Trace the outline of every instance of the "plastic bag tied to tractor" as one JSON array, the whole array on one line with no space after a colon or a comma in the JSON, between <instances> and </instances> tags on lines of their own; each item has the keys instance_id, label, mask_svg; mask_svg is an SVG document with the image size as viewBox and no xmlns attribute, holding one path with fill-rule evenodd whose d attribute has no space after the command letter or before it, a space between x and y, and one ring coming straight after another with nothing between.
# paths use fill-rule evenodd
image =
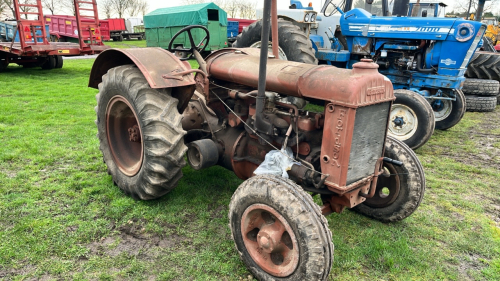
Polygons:
<instances>
[{"instance_id":1,"label":"plastic bag tied to tractor","mask_svg":"<svg viewBox=\"0 0 500 281\"><path fill-rule=\"evenodd\" d=\"M267 153L264 160L254 172L255 175L271 174L281 176L285 178L289 178L287 171L290 170L293 164L299 164L292 160L293 158L293 154L291 149L288 146L286 149L276 150L272 150Z\"/></svg>"}]
</instances>

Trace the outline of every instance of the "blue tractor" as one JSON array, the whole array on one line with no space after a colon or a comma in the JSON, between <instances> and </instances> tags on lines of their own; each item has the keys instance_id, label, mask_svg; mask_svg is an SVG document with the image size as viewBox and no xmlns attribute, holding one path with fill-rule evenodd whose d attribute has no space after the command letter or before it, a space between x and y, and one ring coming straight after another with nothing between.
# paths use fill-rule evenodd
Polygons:
<instances>
[{"instance_id":1,"label":"blue tractor","mask_svg":"<svg viewBox=\"0 0 500 281\"><path fill-rule=\"evenodd\" d=\"M426 9L420 9L416 17L407 17L409 4L409 0L394 0L389 4L387 0L382 0L382 7L378 9L379 15L373 15L371 11L373 1L367 0L364 9L358 8L352 9L352 0L343 1L344 7L336 6L332 0L327 0L319 14L315 16L315 21L304 27L305 21L299 22L287 16L280 17L297 25L300 30L307 32L312 43L308 46L280 40L280 47L284 49L290 44L298 46L302 53L307 53L310 45L314 49L313 54L320 64L328 64L344 68L352 68L353 64L365 59L371 59L379 65L379 71L391 80L394 86L396 99L391 110L391 120L388 133L403 141L412 148L416 149L426 143L433 133L434 128L444 130L451 128L459 122L465 113L465 97L461 90L465 79L464 74L470 59L478 47L486 28L483 23L453 18L436 18L434 14L437 10L430 14ZM241 47L238 43L247 41L243 32L235 41L236 46ZM291 10L299 8L296 1L291 1ZM304 13L311 13L309 9L304 9Z\"/></svg>"}]
</instances>

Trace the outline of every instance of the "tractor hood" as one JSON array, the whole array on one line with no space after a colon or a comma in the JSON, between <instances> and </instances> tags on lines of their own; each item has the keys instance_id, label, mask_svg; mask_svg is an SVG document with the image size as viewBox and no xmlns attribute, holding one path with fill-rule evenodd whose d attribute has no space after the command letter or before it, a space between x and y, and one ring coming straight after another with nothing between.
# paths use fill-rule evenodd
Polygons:
<instances>
[{"instance_id":1,"label":"tractor hood","mask_svg":"<svg viewBox=\"0 0 500 281\"><path fill-rule=\"evenodd\" d=\"M486 25L479 22L453 18L417 17L384 17L374 16L362 9L354 9L342 15L340 22L343 36L361 36L371 38L384 38L426 40L434 40L438 41L453 40L463 42L468 41L473 38L480 31L481 27Z\"/></svg>"}]
</instances>

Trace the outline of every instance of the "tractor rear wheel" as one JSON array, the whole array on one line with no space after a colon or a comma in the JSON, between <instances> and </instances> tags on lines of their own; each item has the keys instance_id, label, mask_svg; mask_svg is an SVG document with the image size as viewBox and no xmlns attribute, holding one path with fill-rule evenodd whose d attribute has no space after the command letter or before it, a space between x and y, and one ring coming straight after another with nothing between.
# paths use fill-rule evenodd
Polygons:
<instances>
[{"instance_id":1,"label":"tractor rear wheel","mask_svg":"<svg viewBox=\"0 0 500 281\"><path fill-rule=\"evenodd\" d=\"M318 60L316 59L314 51L312 48L312 43L299 27L288 21L282 19L278 19L278 36L279 46L283 51L289 61L301 62L311 64L317 64ZM233 47L240 48L250 47L256 43L260 42L261 40L262 21L260 20L253 23L243 30L243 32L237 36L236 40L233 44ZM272 40L271 33L270 34L269 40Z\"/></svg>"},{"instance_id":2,"label":"tractor rear wheel","mask_svg":"<svg viewBox=\"0 0 500 281\"><path fill-rule=\"evenodd\" d=\"M448 100L434 101L431 105L434 111L435 118L436 124L436 129L443 130L449 129L459 123L463 117L466 111L466 103L464 94L461 90L457 90L455 94L456 96L456 101Z\"/></svg>"},{"instance_id":3,"label":"tractor rear wheel","mask_svg":"<svg viewBox=\"0 0 500 281\"><path fill-rule=\"evenodd\" d=\"M411 215L417 209L423 198L425 190L425 178L423 168L415 153L406 145L402 142L388 135L385 147L384 157L403 162L403 166L398 166L384 162L383 166L384 174L379 176L374 197L368 199L361 204L353 208L356 212L383 222L392 222L399 221Z\"/></svg>"},{"instance_id":4,"label":"tractor rear wheel","mask_svg":"<svg viewBox=\"0 0 500 281\"><path fill-rule=\"evenodd\" d=\"M135 65L125 65L110 69L103 77L102 81L99 85L99 94L96 95L97 103L96 109L97 117L98 136L103 157L114 183L126 193L135 198L146 200L158 198L172 190L182 176L181 168L185 165L184 155L187 149L183 139L185 133L182 129L181 122L182 116L177 109L178 100L172 97L169 89L156 90L151 88L140 70Z\"/></svg>"},{"instance_id":5,"label":"tractor rear wheel","mask_svg":"<svg viewBox=\"0 0 500 281\"><path fill-rule=\"evenodd\" d=\"M425 98L417 93L409 90L399 89L394 91L396 98L391 109L389 128L388 134L402 141L412 149L416 149L425 144L433 134L435 126L435 120L432 108Z\"/></svg>"},{"instance_id":6,"label":"tractor rear wheel","mask_svg":"<svg viewBox=\"0 0 500 281\"><path fill-rule=\"evenodd\" d=\"M328 224L319 207L313 201L311 196L302 190L302 188L292 181L278 176L266 175L251 177L241 184L233 195L229 207L229 216L231 231L237 249L241 258L255 278L259 280L327 280L332 265L334 248Z\"/></svg>"},{"instance_id":7,"label":"tractor rear wheel","mask_svg":"<svg viewBox=\"0 0 500 281\"><path fill-rule=\"evenodd\" d=\"M500 53L486 52L476 52L471 59L468 66L466 71L465 76L471 78L476 78L494 80L500 81Z\"/></svg>"}]
</instances>

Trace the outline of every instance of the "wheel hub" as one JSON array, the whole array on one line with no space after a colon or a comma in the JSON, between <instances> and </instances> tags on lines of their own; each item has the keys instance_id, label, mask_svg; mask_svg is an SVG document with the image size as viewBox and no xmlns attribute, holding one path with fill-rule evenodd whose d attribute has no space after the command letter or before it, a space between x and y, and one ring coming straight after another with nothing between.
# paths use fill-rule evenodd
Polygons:
<instances>
[{"instance_id":1,"label":"wheel hub","mask_svg":"<svg viewBox=\"0 0 500 281\"><path fill-rule=\"evenodd\" d=\"M299 256L298 242L292 229L284 217L273 208L267 205L261 204L255 204L248 207L245 211L241 219L241 232L244 244L248 252L256 264L265 271L270 274L277 277L286 277L293 273L298 266Z\"/></svg>"},{"instance_id":2,"label":"wheel hub","mask_svg":"<svg viewBox=\"0 0 500 281\"><path fill-rule=\"evenodd\" d=\"M403 141L411 138L416 132L418 128L418 120L417 116L413 110L409 107L403 104L393 104L390 115L390 120L393 121L389 123L389 133L398 139Z\"/></svg>"},{"instance_id":3,"label":"wheel hub","mask_svg":"<svg viewBox=\"0 0 500 281\"><path fill-rule=\"evenodd\" d=\"M452 101L450 100L437 100L432 103L432 107L434 112L435 120L436 122L441 121L445 119L450 116L451 113L453 108Z\"/></svg>"},{"instance_id":4,"label":"wheel hub","mask_svg":"<svg viewBox=\"0 0 500 281\"><path fill-rule=\"evenodd\" d=\"M368 206L376 208L381 208L386 207L393 203L397 198L399 194L400 190L400 181L399 176L396 170L393 165L389 164L384 164L383 170L384 168L383 174L379 175L378 178L377 185L375 193L373 197L366 200L364 203Z\"/></svg>"},{"instance_id":5,"label":"wheel hub","mask_svg":"<svg viewBox=\"0 0 500 281\"><path fill-rule=\"evenodd\" d=\"M143 145L141 137L141 130L137 116L131 104L122 96L117 95L111 98L107 105L106 112L106 132L109 146L114 162L122 173L128 176L133 176L138 173L142 165L143 157Z\"/></svg>"}]
</instances>

